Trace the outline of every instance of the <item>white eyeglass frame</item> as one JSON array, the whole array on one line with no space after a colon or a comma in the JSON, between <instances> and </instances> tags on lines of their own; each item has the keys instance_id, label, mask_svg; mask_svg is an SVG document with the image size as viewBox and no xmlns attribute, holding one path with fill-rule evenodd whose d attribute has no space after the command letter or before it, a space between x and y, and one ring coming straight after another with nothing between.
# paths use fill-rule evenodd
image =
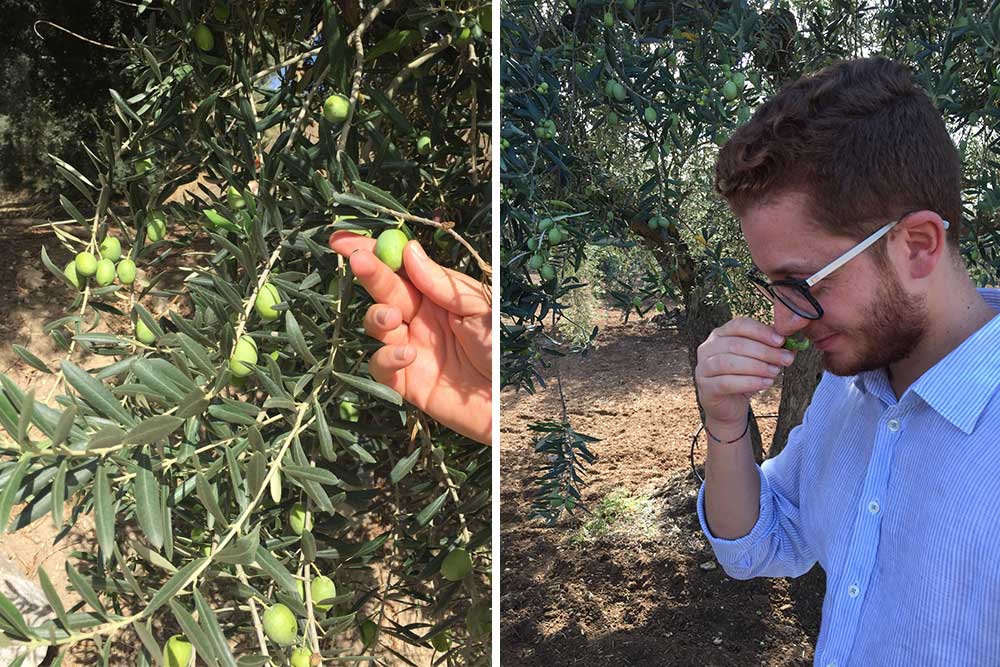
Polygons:
<instances>
[{"instance_id":1,"label":"white eyeglass frame","mask_svg":"<svg viewBox=\"0 0 1000 667\"><path fill-rule=\"evenodd\" d=\"M811 287L861 253L877 241L908 216L918 211L911 211L904 214L898 219L883 226L868 237L804 281L808 287ZM946 220L942 219L943 229L948 230L951 224Z\"/></svg>"}]
</instances>

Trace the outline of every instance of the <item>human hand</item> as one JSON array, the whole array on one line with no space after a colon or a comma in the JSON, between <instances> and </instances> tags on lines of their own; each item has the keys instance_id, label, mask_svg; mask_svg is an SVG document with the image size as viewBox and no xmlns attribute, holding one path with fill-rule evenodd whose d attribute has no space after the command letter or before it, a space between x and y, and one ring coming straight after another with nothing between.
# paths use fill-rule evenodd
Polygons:
<instances>
[{"instance_id":1,"label":"human hand","mask_svg":"<svg viewBox=\"0 0 1000 667\"><path fill-rule=\"evenodd\" d=\"M771 327L749 318L735 318L714 330L698 348L695 378L699 400L705 414L705 420L727 427L731 424L738 432L745 425L750 396L772 385L783 366L791 365L796 353L782 348L785 339Z\"/></svg>"},{"instance_id":2,"label":"human hand","mask_svg":"<svg viewBox=\"0 0 1000 667\"><path fill-rule=\"evenodd\" d=\"M332 250L348 258L354 274L376 302L367 311L364 322L366 333L386 344L370 357L369 370L373 378L398 392L408 401L442 424L481 443L491 444L492 418L491 370L492 366L492 316L491 305L480 283L465 275L440 266L428 257L417 241L408 241L403 254L403 268L397 274L373 255L376 240L347 231L336 231L328 241Z\"/></svg>"}]
</instances>

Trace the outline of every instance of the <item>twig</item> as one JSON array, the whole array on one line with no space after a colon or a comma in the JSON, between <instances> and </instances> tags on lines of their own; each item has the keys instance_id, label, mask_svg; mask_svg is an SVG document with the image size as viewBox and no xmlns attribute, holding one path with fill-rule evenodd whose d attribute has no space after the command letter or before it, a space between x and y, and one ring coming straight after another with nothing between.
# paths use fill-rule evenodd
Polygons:
<instances>
[{"instance_id":1,"label":"twig","mask_svg":"<svg viewBox=\"0 0 1000 667\"><path fill-rule=\"evenodd\" d=\"M369 13L348 37L347 44L354 42L356 54L356 63L352 78L352 88L349 100L348 112L338 143L337 151L338 161L345 150L360 89L364 63L363 35L365 31L380 13L390 4L393 0L381 0Z\"/></svg>"},{"instance_id":2,"label":"twig","mask_svg":"<svg viewBox=\"0 0 1000 667\"><path fill-rule=\"evenodd\" d=\"M85 37L56 24L46 20L37 20L33 25L33 32L41 39L46 39L38 32L37 28L38 24L45 24L67 33L81 40L109 50L124 51L128 51L127 48L113 46L98 42Z\"/></svg>"},{"instance_id":3,"label":"twig","mask_svg":"<svg viewBox=\"0 0 1000 667\"><path fill-rule=\"evenodd\" d=\"M456 239L474 257L483 273L489 276L493 275L491 265L482 259L476 250L460 235L454 231L454 221L440 222L422 217L398 211L369 202L366 202L365 206L378 212L405 220L430 226L444 230ZM341 200L339 195L335 193L332 198L341 205L353 206L354 202Z\"/></svg>"}]
</instances>

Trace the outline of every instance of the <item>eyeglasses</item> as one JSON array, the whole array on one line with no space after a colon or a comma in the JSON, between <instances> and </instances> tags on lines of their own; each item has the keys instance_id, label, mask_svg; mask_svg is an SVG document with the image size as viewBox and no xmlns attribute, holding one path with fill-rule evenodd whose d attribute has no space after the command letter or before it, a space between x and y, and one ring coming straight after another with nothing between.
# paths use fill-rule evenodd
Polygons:
<instances>
[{"instance_id":1,"label":"eyeglasses","mask_svg":"<svg viewBox=\"0 0 1000 667\"><path fill-rule=\"evenodd\" d=\"M747 276L757 289L773 302L779 301L799 316L811 320L818 320L823 316L823 310L816 298L810 293L810 288L864 251L909 215L918 211L909 211L896 220L885 225L807 279L790 279L768 282L765 275L755 266L748 272ZM948 220L941 220L946 231L950 226Z\"/></svg>"}]
</instances>

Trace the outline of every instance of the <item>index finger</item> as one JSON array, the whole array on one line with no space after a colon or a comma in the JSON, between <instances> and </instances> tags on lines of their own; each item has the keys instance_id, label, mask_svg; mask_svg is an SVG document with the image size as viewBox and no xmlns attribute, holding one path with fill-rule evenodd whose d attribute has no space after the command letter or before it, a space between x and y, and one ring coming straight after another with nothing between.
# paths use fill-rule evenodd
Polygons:
<instances>
[{"instance_id":1,"label":"index finger","mask_svg":"<svg viewBox=\"0 0 1000 667\"><path fill-rule=\"evenodd\" d=\"M409 282L393 271L373 254L375 243L374 239L345 231L338 231L331 236L329 244L332 249L349 259L351 268L358 279L375 301L393 306L399 309L405 322L409 322L417 311L422 298L418 290Z\"/></svg>"},{"instance_id":2,"label":"index finger","mask_svg":"<svg viewBox=\"0 0 1000 667\"><path fill-rule=\"evenodd\" d=\"M739 317L731 320L719 328L719 335L748 338L773 347L780 347L786 340L771 326L747 317Z\"/></svg>"}]
</instances>

